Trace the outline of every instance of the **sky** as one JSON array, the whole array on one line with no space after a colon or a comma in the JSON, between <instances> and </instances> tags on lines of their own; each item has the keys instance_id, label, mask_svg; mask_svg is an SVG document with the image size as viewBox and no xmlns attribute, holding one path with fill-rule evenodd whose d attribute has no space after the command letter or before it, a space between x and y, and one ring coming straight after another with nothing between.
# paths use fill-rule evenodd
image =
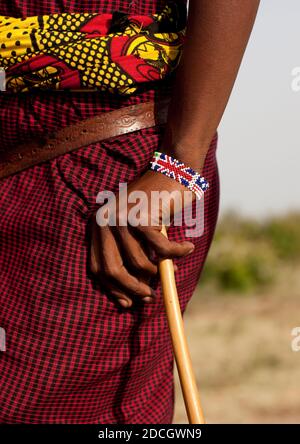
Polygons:
<instances>
[{"instance_id":1,"label":"sky","mask_svg":"<svg viewBox=\"0 0 300 444\"><path fill-rule=\"evenodd\" d=\"M254 217L262 217L294 210L300 210L300 93L292 90L292 70L300 65L300 0L262 0L257 19L234 90L219 129L218 159L221 178L221 213L229 209L233 209Z\"/></svg>"}]
</instances>

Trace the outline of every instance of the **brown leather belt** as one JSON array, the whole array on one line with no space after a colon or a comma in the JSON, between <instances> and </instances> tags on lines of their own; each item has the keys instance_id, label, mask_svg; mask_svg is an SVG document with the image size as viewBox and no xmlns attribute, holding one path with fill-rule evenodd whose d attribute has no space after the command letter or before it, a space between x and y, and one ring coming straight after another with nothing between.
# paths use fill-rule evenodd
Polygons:
<instances>
[{"instance_id":1,"label":"brown leather belt","mask_svg":"<svg viewBox=\"0 0 300 444\"><path fill-rule=\"evenodd\" d=\"M117 136L157 125L166 124L168 107L170 98L162 101L156 102L150 101L118 109L80 122L62 129L55 134L51 136L46 140L40 141L33 140L18 146L10 148L6 150L0 148L0 179L2 179L19 172L25 169L88 145L94 143Z\"/></svg>"}]
</instances>

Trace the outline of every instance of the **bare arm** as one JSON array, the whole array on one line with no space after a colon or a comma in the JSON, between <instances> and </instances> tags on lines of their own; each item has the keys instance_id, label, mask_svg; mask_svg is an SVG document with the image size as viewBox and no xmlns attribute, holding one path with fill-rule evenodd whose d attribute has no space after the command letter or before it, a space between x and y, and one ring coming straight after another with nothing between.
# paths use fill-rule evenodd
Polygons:
<instances>
[{"instance_id":1,"label":"bare arm","mask_svg":"<svg viewBox=\"0 0 300 444\"><path fill-rule=\"evenodd\" d=\"M199 170L199 159L202 160L200 167L202 167L210 143L219 124L231 92L252 29L260 0L190 0L186 41L184 45L183 55L177 71L176 80L163 146L176 157Z\"/></svg>"}]
</instances>

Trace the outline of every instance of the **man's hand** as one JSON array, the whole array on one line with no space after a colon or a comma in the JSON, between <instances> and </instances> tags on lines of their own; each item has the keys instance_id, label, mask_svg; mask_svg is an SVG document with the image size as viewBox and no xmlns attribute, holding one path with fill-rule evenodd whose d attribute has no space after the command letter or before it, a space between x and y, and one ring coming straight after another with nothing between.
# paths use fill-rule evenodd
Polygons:
<instances>
[{"instance_id":1,"label":"man's hand","mask_svg":"<svg viewBox=\"0 0 300 444\"><path fill-rule=\"evenodd\" d=\"M146 205L143 210L143 218L147 216L148 224L133 226L130 216L130 211L134 205L123 205L119 209L119 195L115 207L116 212L110 220L115 220L115 227L108 224L104 226L99 226L94 215L92 224L91 251L90 262L91 270L97 277L106 290L117 299L123 307L130 307L136 298L140 299L145 302L153 302L155 296L154 291L149 285L149 279L158 273L157 261L153 257L153 253L157 258L171 258L180 257L190 254L194 249L194 245L187 241L179 243L167 239L161 234L162 222L170 210L172 216L177 203L181 203L185 188L174 180L155 172L149 171L140 178L128 186L128 193L144 191L146 198ZM175 192L174 197L170 206L161 201L153 200L153 191ZM123 226L125 220L127 225Z\"/></svg>"}]
</instances>

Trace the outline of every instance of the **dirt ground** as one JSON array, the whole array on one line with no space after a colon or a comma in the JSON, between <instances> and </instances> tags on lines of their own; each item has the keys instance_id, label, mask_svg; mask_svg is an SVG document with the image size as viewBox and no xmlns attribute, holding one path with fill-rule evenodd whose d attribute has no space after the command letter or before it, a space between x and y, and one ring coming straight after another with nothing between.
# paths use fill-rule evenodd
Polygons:
<instances>
[{"instance_id":1,"label":"dirt ground","mask_svg":"<svg viewBox=\"0 0 300 444\"><path fill-rule=\"evenodd\" d=\"M292 339L291 330L300 325L300 270L295 265L294 269L282 270L280 281L275 288L261 294L235 295L220 295L212 289L199 286L185 314L185 324L205 415L207 423L300 423L300 352L292 352L291 343ZM186 415L176 372L176 405L174 423L187 423Z\"/></svg>"}]
</instances>

